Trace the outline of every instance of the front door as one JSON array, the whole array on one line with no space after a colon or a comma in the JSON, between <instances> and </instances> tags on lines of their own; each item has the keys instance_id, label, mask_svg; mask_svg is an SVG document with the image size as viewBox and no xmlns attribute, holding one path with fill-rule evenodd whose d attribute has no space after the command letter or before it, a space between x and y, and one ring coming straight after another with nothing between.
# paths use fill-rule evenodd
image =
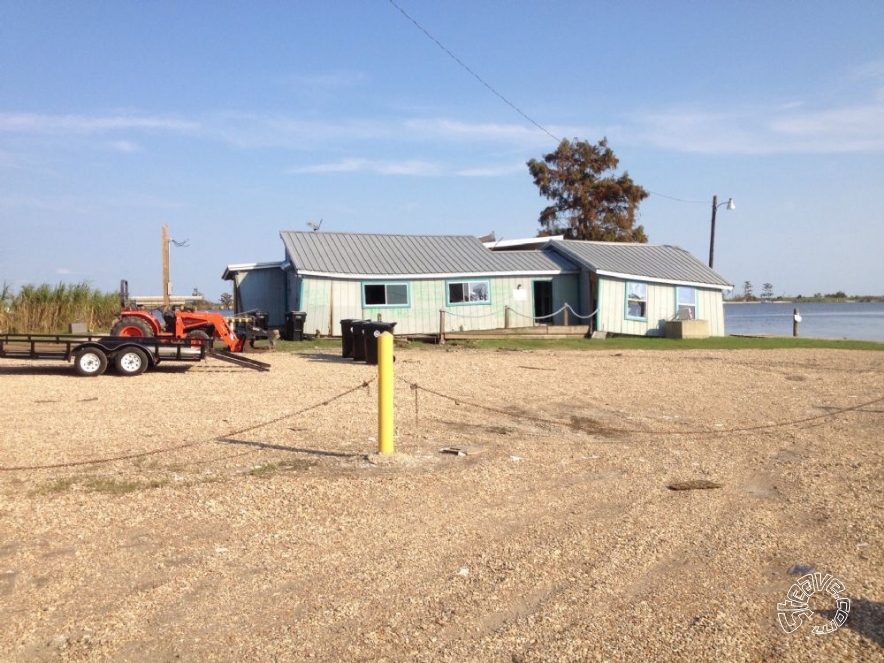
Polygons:
<instances>
[{"instance_id":1,"label":"front door","mask_svg":"<svg viewBox=\"0 0 884 663\"><path fill-rule=\"evenodd\" d=\"M551 316L553 312L553 304L552 281L548 280L539 280L533 282L534 312L535 324L554 324Z\"/></svg>"}]
</instances>

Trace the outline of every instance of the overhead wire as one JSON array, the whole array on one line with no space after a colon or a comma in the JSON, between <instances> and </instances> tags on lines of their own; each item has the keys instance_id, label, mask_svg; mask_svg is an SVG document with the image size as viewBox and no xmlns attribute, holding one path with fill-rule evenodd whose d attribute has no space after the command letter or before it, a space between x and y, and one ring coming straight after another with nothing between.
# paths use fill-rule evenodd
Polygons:
<instances>
[{"instance_id":1,"label":"overhead wire","mask_svg":"<svg viewBox=\"0 0 884 663\"><path fill-rule=\"evenodd\" d=\"M542 125L523 111L478 74L449 49L437 38L393 0L387 0L396 9L419 30L460 66L496 96L509 106L525 119L558 143L562 141ZM692 204L706 203L709 201L691 200L683 199L663 194L646 189L650 194L675 201Z\"/></svg>"},{"instance_id":2,"label":"overhead wire","mask_svg":"<svg viewBox=\"0 0 884 663\"><path fill-rule=\"evenodd\" d=\"M459 58L393 0L388 0L399 12L422 32L450 57L471 75L495 95L537 128L545 133L558 143L561 140L539 123L528 115L497 90Z\"/></svg>"}]
</instances>

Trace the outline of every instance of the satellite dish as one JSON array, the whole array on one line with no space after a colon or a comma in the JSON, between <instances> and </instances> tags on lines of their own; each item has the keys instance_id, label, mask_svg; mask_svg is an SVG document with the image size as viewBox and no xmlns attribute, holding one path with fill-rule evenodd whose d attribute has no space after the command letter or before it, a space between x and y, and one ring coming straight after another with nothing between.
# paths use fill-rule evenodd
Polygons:
<instances>
[{"instance_id":1,"label":"satellite dish","mask_svg":"<svg viewBox=\"0 0 884 663\"><path fill-rule=\"evenodd\" d=\"M314 232L319 230L322 224L322 220L321 218L319 222L311 221L307 221L307 226L311 228Z\"/></svg>"}]
</instances>

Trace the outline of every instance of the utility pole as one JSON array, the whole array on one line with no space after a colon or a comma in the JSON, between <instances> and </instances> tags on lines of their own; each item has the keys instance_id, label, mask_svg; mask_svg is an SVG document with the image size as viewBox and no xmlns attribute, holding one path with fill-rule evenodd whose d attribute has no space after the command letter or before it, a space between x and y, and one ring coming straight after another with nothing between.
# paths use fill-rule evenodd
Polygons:
<instances>
[{"instance_id":1,"label":"utility pole","mask_svg":"<svg viewBox=\"0 0 884 663\"><path fill-rule=\"evenodd\" d=\"M717 208L723 205L727 205L727 209L732 210L736 208L732 198L729 198L727 202L719 204L717 199L717 195L714 195L712 201L711 231L710 240L709 263L709 268L713 267L715 232L715 228Z\"/></svg>"},{"instance_id":2,"label":"utility pole","mask_svg":"<svg viewBox=\"0 0 884 663\"><path fill-rule=\"evenodd\" d=\"M169 244L168 229L167 225L162 225L162 253L163 301L163 306L164 310L168 310L170 306L170 287Z\"/></svg>"},{"instance_id":3,"label":"utility pole","mask_svg":"<svg viewBox=\"0 0 884 663\"><path fill-rule=\"evenodd\" d=\"M710 239L709 262L709 267L713 268L714 247L715 233L715 229L717 206L717 195L714 195L712 201L711 231Z\"/></svg>"}]
</instances>

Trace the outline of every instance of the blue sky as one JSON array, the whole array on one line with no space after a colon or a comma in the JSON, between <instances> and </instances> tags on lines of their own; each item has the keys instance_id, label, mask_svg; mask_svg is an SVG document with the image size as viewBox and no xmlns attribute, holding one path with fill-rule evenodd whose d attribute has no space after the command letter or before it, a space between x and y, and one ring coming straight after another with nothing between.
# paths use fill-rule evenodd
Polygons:
<instances>
[{"instance_id":1,"label":"blue sky","mask_svg":"<svg viewBox=\"0 0 884 663\"><path fill-rule=\"evenodd\" d=\"M214 299L230 287L219 278L226 264L283 259L279 230L307 230L307 221L323 220L322 231L483 235L491 231L506 239L536 236L542 199L524 163L555 149L556 143L456 63L387 0L324 2L53 2L6 0L0 4L0 284L86 282L111 292L127 277L133 294L158 294L161 289L161 225L190 246L170 250L174 294L189 294L195 286ZM641 205L641 220L652 243L678 245L707 261L712 197L735 200L736 210L718 209L714 268L741 290L744 281L773 284L775 294L884 294L884 2L715 2L455 1L397 0L397 4L506 99L555 136L596 141L605 136L633 179L654 193Z\"/></svg>"}]
</instances>

